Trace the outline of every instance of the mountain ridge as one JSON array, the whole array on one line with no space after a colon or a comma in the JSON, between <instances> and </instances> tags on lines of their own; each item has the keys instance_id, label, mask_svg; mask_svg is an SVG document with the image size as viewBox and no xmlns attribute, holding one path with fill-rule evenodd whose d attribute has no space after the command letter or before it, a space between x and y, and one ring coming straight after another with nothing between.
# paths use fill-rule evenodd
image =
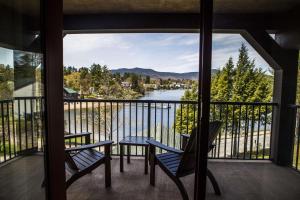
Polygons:
<instances>
[{"instance_id":1,"label":"mountain ridge","mask_svg":"<svg viewBox=\"0 0 300 200\"><path fill-rule=\"evenodd\" d=\"M113 73L119 73L122 75L125 73L133 73L138 74L144 76L150 76L151 78L164 79L180 79L197 80L198 78L198 72L186 72L182 73L170 72L160 72L152 69L146 68L142 68L136 67L134 68L124 68L114 69L110 71ZM212 74L214 74L218 71L216 69L212 69Z\"/></svg>"}]
</instances>

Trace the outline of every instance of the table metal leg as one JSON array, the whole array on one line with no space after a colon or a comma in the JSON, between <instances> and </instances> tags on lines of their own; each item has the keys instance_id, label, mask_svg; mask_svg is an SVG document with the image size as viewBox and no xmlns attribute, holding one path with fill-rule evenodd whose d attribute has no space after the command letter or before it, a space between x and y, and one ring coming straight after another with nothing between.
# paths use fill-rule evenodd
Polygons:
<instances>
[{"instance_id":1,"label":"table metal leg","mask_svg":"<svg viewBox=\"0 0 300 200\"><path fill-rule=\"evenodd\" d=\"M145 147L145 174L148 174L148 165L149 157L148 148L150 147L146 146Z\"/></svg>"},{"instance_id":2,"label":"table metal leg","mask_svg":"<svg viewBox=\"0 0 300 200\"><path fill-rule=\"evenodd\" d=\"M124 170L123 155L124 157L124 145L120 145L120 172L123 172Z\"/></svg>"},{"instance_id":3,"label":"table metal leg","mask_svg":"<svg viewBox=\"0 0 300 200\"><path fill-rule=\"evenodd\" d=\"M127 162L129 165L130 161L130 149L131 151L130 145L127 145Z\"/></svg>"}]
</instances>

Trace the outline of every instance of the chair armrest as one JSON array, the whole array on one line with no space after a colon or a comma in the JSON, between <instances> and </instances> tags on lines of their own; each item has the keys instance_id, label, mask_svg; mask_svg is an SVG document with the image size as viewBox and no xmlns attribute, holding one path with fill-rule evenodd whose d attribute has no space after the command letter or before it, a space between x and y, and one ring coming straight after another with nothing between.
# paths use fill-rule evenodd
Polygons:
<instances>
[{"instance_id":1,"label":"chair armrest","mask_svg":"<svg viewBox=\"0 0 300 200\"><path fill-rule=\"evenodd\" d=\"M185 146L186 146L190 137L190 135L188 134L181 134L182 139L181 142L181 150L184 150Z\"/></svg>"},{"instance_id":2,"label":"chair armrest","mask_svg":"<svg viewBox=\"0 0 300 200\"><path fill-rule=\"evenodd\" d=\"M73 147L65 149L65 152L80 151L80 150L91 149L97 147L111 145L113 144L113 141L107 140L108 141L103 141L93 144L82 145L78 147Z\"/></svg>"},{"instance_id":3,"label":"chair armrest","mask_svg":"<svg viewBox=\"0 0 300 200\"><path fill-rule=\"evenodd\" d=\"M209 151L213 150L216 146L216 144L211 144L208 149L208 151Z\"/></svg>"},{"instance_id":4,"label":"chair armrest","mask_svg":"<svg viewBox=\"0 0 300 200\"><path fill-rule=\"evenodd\" d=\"M188 139L190 138L190 134L181 134L181 137Z\"/></svg>"},{"instance_id":5,"label":"chair armrest","mask_svg":"<svg viewBox=\"0 0 300 200\"><path fill-rule=\"evenodd\" d=\"M84 137L89 136L92 134L89 132L83 132L79 134L72 134L66 135L65 134L64 139L70 139L80 137Z\"/></svg>"},{"instance_id":6,"label":"chair armrest","mask_svg":"<svg viewBox=\"0 0 300 200\"><path fill-rule=\"evenodd\" d=\"M166 150L167 151L179 154L181 154L184 152L181 150L179 150L168 146L154 140L151 139L146 141L150 146L154 146L159 148L162 149Z\"/></svg>"}]
</instances>

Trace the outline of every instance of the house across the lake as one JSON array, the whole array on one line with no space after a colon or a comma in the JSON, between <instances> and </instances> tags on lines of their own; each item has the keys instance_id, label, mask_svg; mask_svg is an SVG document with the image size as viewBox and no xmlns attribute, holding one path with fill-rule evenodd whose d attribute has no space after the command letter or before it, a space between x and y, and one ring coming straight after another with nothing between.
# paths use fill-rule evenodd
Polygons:
<instances>
[{"instance_id":1,"label":"house across the lake","mask_svg":"<svg viewBox=\"0 0 300 200\"><path fill-rule=\"evenodd\" d=\"M79 94L78 92L70 88L64 87L64 98L71 99L78 99L80 95Z\"/></svg>"}]
</instances>

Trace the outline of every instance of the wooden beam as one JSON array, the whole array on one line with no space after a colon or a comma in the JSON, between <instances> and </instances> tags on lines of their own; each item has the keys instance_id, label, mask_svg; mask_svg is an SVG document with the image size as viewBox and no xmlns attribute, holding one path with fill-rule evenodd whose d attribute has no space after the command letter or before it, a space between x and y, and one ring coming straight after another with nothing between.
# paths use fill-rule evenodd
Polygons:
<instances>
[{"instance_id":1,"label":"wooden beam","mask_svg":"<svg viewBox=\"0 0 300 200\"><path fill-rule=\"evenodd\" d=\"M83 15L64 15L64 29L65 33L79 33L102 32L162 32L196 32L199 30L200 18L200 14L196 13L183 13L179 14L173 13L164 13L160 14L105 14ZM251 15L249 14L215 14L213 28L217 31L225 32L228 31L235 31L253 28L267 30L275 30L283 28L287 25L286 21L290 21L288 15L260 14Z\"/></svg>"},{"instance_id":2,"label":"wooden beam","mask_svg":"<svg viewBox=\"0 0 300 200\"><path fill-rule=\"evenodd\" d=\"M284 49L281 47L279 45L265 30L257 29L249 29L246 31L242 31L241 34L252 46L265 60L269 65L275 69L282 69L286 67L286 57L288 57L290 53L289 50Z\"/></svg>"}]
</instances>

